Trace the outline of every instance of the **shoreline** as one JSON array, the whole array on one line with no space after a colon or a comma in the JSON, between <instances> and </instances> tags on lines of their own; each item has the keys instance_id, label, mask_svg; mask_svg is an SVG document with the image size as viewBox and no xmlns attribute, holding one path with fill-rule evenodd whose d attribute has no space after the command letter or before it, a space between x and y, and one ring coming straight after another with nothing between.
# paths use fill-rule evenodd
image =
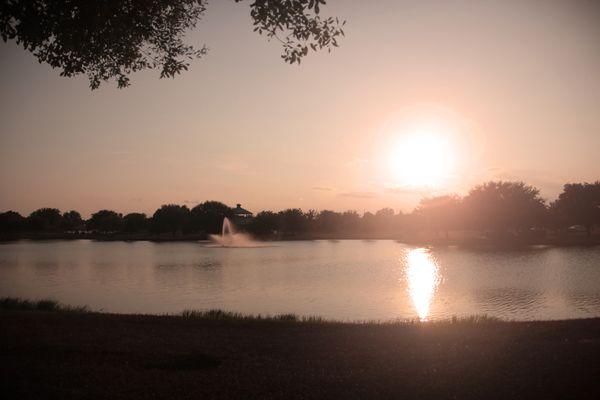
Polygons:
<instances>
[{"instance_id":1,"label":"shoreline","mask_svg":"<svg viewBox=\"0 0 600 400\"><path fill-rule=\"evenodd\" d=\"M421 320L417 317L413 318L395 318L382 320L376 319L361 319L347 320L331 318L325 318L318 315L301 315L292 313L272 314L250 314L220 309L185 309L180 312L170 313L125 313L97 310L92 309L86 305L70 305L48 298L31 300L18 297L0 297L0 312L39 312L85 314L105 315L110 316L150 318L168 318L205 321L268 323L274 322L300 324L315 324L373 326L412 326L419 325L424 326L458 324L472 324L551 323L555 322L564 323L575 321L597 320L600 324L600 316L581 318L538 320L526 320L504 319L483 314L476 314L464 316L453 316L448 318Z\"/></svg>"},{"instance_id":2,"label":"shoreline","mask_svg":"<svg viewBox=\"0 0 600 400\"><path fill-rule=\"evenodd\" d=\"M558 247L581 246L595 246L600 245L600 235L596 234L589 236L558 236L546 238L510 238L497 240L473 237L461 238L421 238L409 237L399 234L302 234L304 235L255 237L257 241L272 242L314 241L325 240L331 241L346 240L375 241L380 240L392 240L409 245L422 246L452 246L482 248L490 247L499 248L525 247L532 246L554 246ZM64 240L88 240L104 242L110 242L114 241L127 242L143 241L160 243L165 242L206 242L210 240L208 235L204 234L168 235L138 234L87 234L50 233L46 234L0 235L0 243L12 242L24 240L35 241Z\"/></svg>"},{"instance_id":3,"label":"shoreline","mask_svg":"<svg viewBox=\"0 0 600 400\"><path fill-rule=\"evenodd\" d=\"M273 398L309 399L326 398L459 398L463 399L566 398L592 399L599 397L600 318L556 321L517 322L488 319L417 323L369 324L336 323L323 321L301 322L287 319L225 318L203 315L194 317L155 315L110 314L74 310L54 311L0 309L0 347L2 380L0 390L11 398L109 398L114 399L173 398L250 399Z\"/></svg>"}]
</instances>

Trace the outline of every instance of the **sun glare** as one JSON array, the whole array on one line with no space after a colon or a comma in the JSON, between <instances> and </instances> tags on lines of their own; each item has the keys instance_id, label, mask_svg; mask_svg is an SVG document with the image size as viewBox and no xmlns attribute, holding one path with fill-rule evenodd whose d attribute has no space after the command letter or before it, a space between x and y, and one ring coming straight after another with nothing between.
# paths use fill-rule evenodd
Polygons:
<instances>
[{"instance_id":1,"label":"sun glare","mask_svg":"<svg viewBox=\"0 0 600 400\"><path fill-rule=\"evenodd\" d=\"M429 316L431 303L439 282L438 267L428 250L421 248L409 250L406 258L408 285L409 294L420 320L426 321Z\"/></svg>"},{"instance_id":2,"label":"sun glare","mask_svg":"<svg viewBox=\"0 0 600 400\"><path fill-rule=\"evenodd\" d=\"M393 176L400 184L412 186L424 186L433 187L441 185L448 179L453 172L454 166L454 153L448 138L440 131L420 128L409 131L401 135L396 144L390 149L389 166Z\"/></svg>"}]
</instances>

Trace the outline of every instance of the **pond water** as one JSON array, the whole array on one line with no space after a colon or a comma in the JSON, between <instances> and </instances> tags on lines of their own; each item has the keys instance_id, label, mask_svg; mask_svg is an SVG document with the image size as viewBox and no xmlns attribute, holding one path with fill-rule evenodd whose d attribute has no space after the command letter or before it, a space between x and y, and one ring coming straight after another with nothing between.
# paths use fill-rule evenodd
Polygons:
<instances>
[{"instance_id":1,"label":"pond water","mask_svg":"<svg viewBox=\"0 0 600 400\"><path fill-rule=\"evenodd\" d=\"M52 298L71 305L87 305L94 310L123 313L176 313L186 309L218 309L255 314L295 313L301 315L314 315L341 320L437 319L477 314L519 320L600 317L600 246L563 248L537 247L513 251L484 251L450 247L422 248L391 241L304 241L268 243L266 247L244 248L219 248L200 243L102 242L82 241L20 241L0 244L0 297L19 297L31 299Z\"/></svg>"}]
</instances>

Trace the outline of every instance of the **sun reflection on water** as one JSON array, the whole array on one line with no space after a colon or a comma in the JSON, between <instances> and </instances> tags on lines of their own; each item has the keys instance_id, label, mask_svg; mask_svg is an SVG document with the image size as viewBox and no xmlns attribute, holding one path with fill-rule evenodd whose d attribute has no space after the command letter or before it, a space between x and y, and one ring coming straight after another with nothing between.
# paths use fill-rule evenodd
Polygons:
<instances>
[{"instance_id":1,"label":"sun reflection on water","mask_svg":"<svg viewBox=\"0 0 600 400\"><path fill-rule=\"evenodd\" d=\"M417 248L409 251L406 256L406 274L408 282L408 290L414 306L420 320L426 321L429 316L431 303L439 282L438 266L428 250L424 248Z\"/></svg>"}]
</instances>

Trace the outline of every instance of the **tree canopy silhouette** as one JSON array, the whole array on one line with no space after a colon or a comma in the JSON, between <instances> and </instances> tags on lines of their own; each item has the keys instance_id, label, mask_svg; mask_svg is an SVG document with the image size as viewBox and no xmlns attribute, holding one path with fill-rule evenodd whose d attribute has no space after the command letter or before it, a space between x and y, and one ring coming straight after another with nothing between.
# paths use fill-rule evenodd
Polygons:
<instances>
[{"instance_id":1,"label":"tree canopy silhouette","mask_svg":"<svg viewBox=\"0 0 600 400\"><path fill-rule=\"evenodd\" d=\"M6 212L0 213L0 233L13 233L22 231L26 229L26 219L17 212L13 211L8 211Z\"/></svg>"},{"instance_id":2,"label":"tree canopy silhouette","mask_svg":"<svg viewBox=\"0 0 600 400\"><path fill-rule=\"evenodd\" d=\"M279 222L278 230L287 233L296 234L306 232L308 228L308 221L307 214L303 213L301 209L287 209L278 213L278 224Z\"/></svg>"},{"instance_id":3,"label":"tree canopy silhouette","mask_svg":"<svg viewBox=\"0 0 600 400\"><path fill-rule=\"evenodd\" d=\"M593 183L569 183L564 185L563 191L552 205L551 209L557 213L560 219L570 225L578 224L585 227L589 236L594 225L600 225L600 180Z\"/></svg>"},{"instance_id":4,"label":"tree canopy silhouette","mask_svg":"<svg viewBox=\"0 0 600 400\"><path fill-rule=\"evenodd\" d=\"M87 221L87 227L89 230L107 233L119 231L122 227L122 215L114 211L110 210L101 210L91 215L93 216Z\"/></svg>"},{"instance_id":5,"label":"tree canopy silhouette","mask_svg":"<svg viewBox=\"0 0 600 400\"><path fill-rule=\"evenodd\" d=\"M427 228L437 231L441 231L445 232L445 236L448 237L449 231L455 229L460 226L461 212L461 199L455 195L440 196L425 198L421 199L417 207L414 212L418 216L422 217Z\"/></svg>"},{"instance_id":6,"label":"tree canopy silhouette","mask_svg":"<svg viewBox=\"0 0 600 400\"><path fill-rule=\"evenodd\" d=\"M45 231L49 232L54 231L59 231L62 223L62 216L59 209L52 208L41 208L31 213L28 218L28 222L29 228L35 231Z\"/></svg>"},{"instance_id":7,"label":"tree canopy silhouette","mask_svg":"<svg viewBox=\"0 0 600 400\"><path fill-rule=\"evenodd\" d=\"M206 11L207 0L6 0L0 4L0 33L4 41L14 40L28 50L41 62L62 70L59 75L69 77L81 74L87 74L92 89L98 88L102 82L115 78L119 89L130 85L129 74L146 69L159 69L161 78L173 77L188 69L190 61L206 54L208 50L205 44L198 48L185 42L185 34L195 27ZM336 47L345 21L320 16L320 6L325 5L326 0L254 0L249 4L255 32L279 40L283 46L282 58L289 63L299 63L308 52ZM245 0L233 0L238 4Z\"/></svg>"},{"instance_id":8,"label":"tree canopy silhouette","mask_svg":"<svg viewBox=\"0 0 600 400\"><path fill-rule=\"evenodd\" d=\"M272 234L276 232L278 228L278 215L272 211L262 211L256 214L256 215L252 220L249 227L250 231L256 234L261 235L268 235Z\"/></svg>"},{"instance_id":9,"label":"tree canopy silhouette","mask_svg":"<svg viewBox=\"0 0 600 400\"><path fill-rule=\"evenodd\" d=\"M154 231L161 233L170 232L175 235L179 232L183 232L188 227L190 219L190 211L185 205L181 206L174 204L170 204L166 205L162 205L158 210L156 210L152 218L152 227Z\"/></svg>"},{"instance_id":10,"label":"tree canopy silhouette","mask_svg":"<svg viewBox=\"0 0 600 400\"><path fill-rule=\"evenodd\" d=\"M148 219L144 213L129 213L123 217L123 232L131 233L144 231L148 229L149 224Z\"/></svg>"},{"instance_id":11,"label":"tree canopy silhouette","mask_svg":"<svg viewBox=\"0 0 600 400\"><path fill-rule=\"evenodd\" d=\"M191 212L192 229L209 233L220 233L222 228L223 221L225 217L232 218L233 214L232 209L223 203L216 201L207 201L194 207Z\"/></svg>"},{"instance_id":12,"label":"tree canopy silhouette","mask_svg":"<svg viewBox=\"0 0 600 400\"><path fill-rule=\"evenodd\" d=\"M61 229L64 231L71 231L82 230L84 226L84 222L81 217L80 213L74 210L70 210L72 211L65 212L62 217Z\"/></svg>"},{"instance_id":13,"label":"tree canopy silhouette","mask_svg":"<svg viewBox=\"0 0 600 400\"><path fill-rule=\"evenodd\" d=\"M315 227L318 231L323 232L329 233L338 231L340 229L341 221L341 214L337 212L330 210L323 210L317 214L315 218Z\"/></svg>"},{"instance_id":14,"label":"tree canopy silhouette","mask_svg":"<svg viewBox=\"0 0 600 400\"><path fill-rule=\"evenodd\" d=\"M567 238L586 228L588 235L593 235L596 227L600 227L600 181L593 183L567 183L556 201L549 205L540 197L538 189L520 182L492 181L474 187L466 196L448 195L424 198L411 213L396 212L390 208L383 208L375 213L365 212L361 215L355 211L307 210L293 208L280 211L260 211L253 217L242 217L234 215L234 209L219 201L207 201L199 204L190 211L187 207L174 204L162 205L150 219L141 213L131 213L123 216L114 211L102 210L95 213L85 222L76 210L61 214L58 209L44 208L34 211L26 218L11 210L0 214L0 234L9 237L52 237L63 232L69 236L124 233L131 237L144 237L153 233L191 234L201 238L207 234L220 232L224 217L232 218L238 229L260 237L273 237L286 238L319 235L329 236L336 235L393 235L410 239L422 235L445 233L446 239L451 239L449 232L457 232L457 237L482 237L482 233L490 239L521 238L527 240L548 235ZM573 225L582 225L575 230L567 229Z\"/></svg>"},{"instance_id":15,"label":"tree canopy silhouette","mask_svg":"<svg viewBox=\"0 0 600 400\"><path fill-rule=\"evenodd\" d=\"M497 233L505 233L511 230L519 231L540 224L546 210L544 199L540 197L538 189L521 182L491 181L474 187L463 200L466 214L474 228L482 230L488 229Z\"/></svg>"}]
</instances>

